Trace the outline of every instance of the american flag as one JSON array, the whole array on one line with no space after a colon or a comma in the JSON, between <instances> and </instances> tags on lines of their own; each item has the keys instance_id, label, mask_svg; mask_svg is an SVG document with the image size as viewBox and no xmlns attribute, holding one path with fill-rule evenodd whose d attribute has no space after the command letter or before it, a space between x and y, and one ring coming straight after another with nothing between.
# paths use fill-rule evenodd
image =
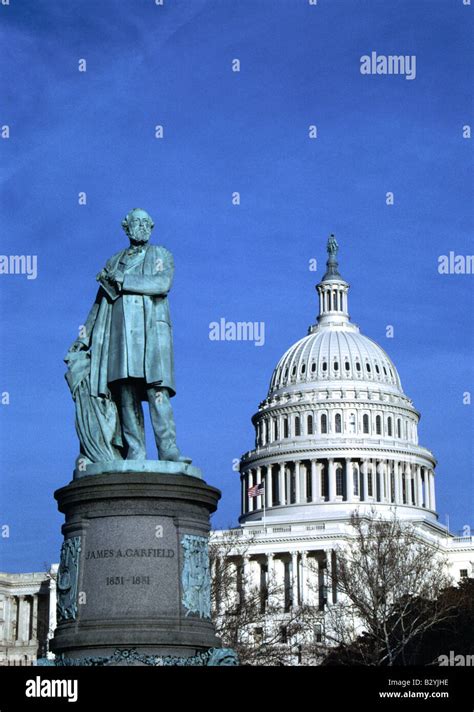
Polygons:
<instances>
[{"instance_id":1,"label":"american flag","mask_svg":"<svg viewBox=\"0 0 474 712\"><path fill-rule=\"evenodd\" d=\"M251 497L256 497L263 494L265 489L265 487L264 483L260 483L260 484L255 485L248 489L248 496Z\"/></svg>"}]
</instances>

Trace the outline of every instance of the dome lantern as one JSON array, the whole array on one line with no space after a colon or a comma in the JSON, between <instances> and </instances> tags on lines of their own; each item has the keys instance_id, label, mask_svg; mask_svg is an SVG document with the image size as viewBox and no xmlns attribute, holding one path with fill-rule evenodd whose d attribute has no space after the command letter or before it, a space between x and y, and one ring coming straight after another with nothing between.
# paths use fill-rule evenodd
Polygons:
<instances>
[{"instance_id":1,"label":"dome lantern","mask_svg":"<svg viewBox=\"0 0 474 712\"><path fill-rule=\"evenodd\" d=\"M319 297L319 315L317 320L319 325L326 325L337 323L341 323L349 321L348 307L348 296L349 284L343 279L338 270L338 266L337 255L339 247L335 237L332 233L328 239L327 248L328 258L326 263L327 269L321 281L316 287Z\"/></svg>"}]
</instances>

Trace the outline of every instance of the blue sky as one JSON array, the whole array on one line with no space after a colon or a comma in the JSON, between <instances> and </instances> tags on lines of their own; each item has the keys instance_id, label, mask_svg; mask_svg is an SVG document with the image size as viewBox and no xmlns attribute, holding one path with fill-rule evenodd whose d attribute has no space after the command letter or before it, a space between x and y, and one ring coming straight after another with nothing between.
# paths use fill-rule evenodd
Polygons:
<instances>
[{"instance_id":1,"label":"blue sky","mask_svg":"<svg viewBox=\"0 0 474 712\"><path fill-rule=\"evenodd\" d=\"M462 393L472 390L473 306L472 275L439 275L437 268L439 254L472 254L472 141L462 138L462 125L472 123L472 66L469 62L473 9L458 0L332 0L310 6L307 0L166 0L162 7L149 0L13 0L0 8L0 126L9 125L11 138L0 140L1 253L38 255L38 276L0 275L0 392L9 391L11 404L0 406L1 523L10 526L10 537L0 540L0 569L10 571L38 570L59 558L61 516L57 511L52 491L70 481L77 449L73 406L64 378L63 356L86 316L96 292L95 274L127 242L119 224L130 207L145 207L155 219L154 242L167 246L175 254L176 276L170 299L174 328L177 396L174 400L179 444L223 495L214 526L235 525L239 512L239 481L231 463L254 444L250 418L266 394L272 371L283 351L304 335L317 314L315 283L321 278L328 233L335 232L340 245L340 271L351 284L350 309L353 320L388 351L398 368L404 388L421 412L420 441L437 455L437 501L441 522L449 513L452 530L473 524L472 406L463 405ZM266 344L209 341L209 322L221 319L266 322ZM417 55L417 77L360 75L360 56L371 53ZM164 139L154 138L155 125L164 125ZM317 125L318 139L308 139L308 126ZM232 192L241 192L241 206L232 206ZM318 258L319 271L308 270L309 259ZM395 338L386 339L386 324L394 325ZM77 204L80 191L87 193L87 205ZM386 192L394 192L394 205L386 206ZM87 72L78 72L79 59L87 60ZM241 61L241 72L230 70L235 58Z\"/></svg>"}]
</instances>

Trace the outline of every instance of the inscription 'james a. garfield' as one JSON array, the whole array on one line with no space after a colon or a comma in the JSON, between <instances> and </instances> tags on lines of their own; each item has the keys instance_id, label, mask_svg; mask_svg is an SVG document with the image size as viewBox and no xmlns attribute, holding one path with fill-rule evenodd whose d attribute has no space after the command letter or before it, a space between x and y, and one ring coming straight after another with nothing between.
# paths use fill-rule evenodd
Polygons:
<instances>
[{"instance_id":1,"label":"inscription 'james a. garfield'","mask_svg":"<svg viewBox=\"0 0 474 712\"><path fill-rule=\"evenodd\" d=\"M174 558L175 552L171 549L140 548L128 548L126 549L110 549L88 550L85 557L86 560L98 559L115 558L144 557L149 558Z\"/></svg>"}]
</instances>

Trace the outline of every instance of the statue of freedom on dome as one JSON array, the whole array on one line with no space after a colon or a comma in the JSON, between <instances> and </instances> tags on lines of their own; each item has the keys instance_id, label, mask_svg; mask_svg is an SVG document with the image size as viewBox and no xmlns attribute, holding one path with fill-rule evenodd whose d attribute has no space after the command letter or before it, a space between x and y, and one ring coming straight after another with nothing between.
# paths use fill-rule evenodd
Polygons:
<instances>
[{"instance_id":1,"label":"statue of freedom on dome","mask_svg":"<svg viewBox=\"0 0 474 712\"><path fill-rule=\"evenodd\" d=\"M122 459L140 461L146 460L145 435L142 401L148 400L151 421L160 460L191 463L191 459L181 456L176 444L176 430L170 399L175 393L172 329L167 295L171 288L174 271L173 255L164 247L148 244L154 224L149 214L141 209L132 209L121 224L130 241L130 246L111 257L96 278L100 285L95 301L79 336L70 348L65 358L68 369L66 376L76 407L76 428L80 442L81 458L86 464Z\"/></svg>"},{"instance_id":2,"label":"statue of freedom on dome","mask_svg":"<svg viewBox=\"0 0 474 712\"><path fill-rule=\"evenodd\" d=\"M332 233L328 239L327 247L327 251L329 255L337 255L339 247L335 237Z\"/></svg>"}]
</instances>

